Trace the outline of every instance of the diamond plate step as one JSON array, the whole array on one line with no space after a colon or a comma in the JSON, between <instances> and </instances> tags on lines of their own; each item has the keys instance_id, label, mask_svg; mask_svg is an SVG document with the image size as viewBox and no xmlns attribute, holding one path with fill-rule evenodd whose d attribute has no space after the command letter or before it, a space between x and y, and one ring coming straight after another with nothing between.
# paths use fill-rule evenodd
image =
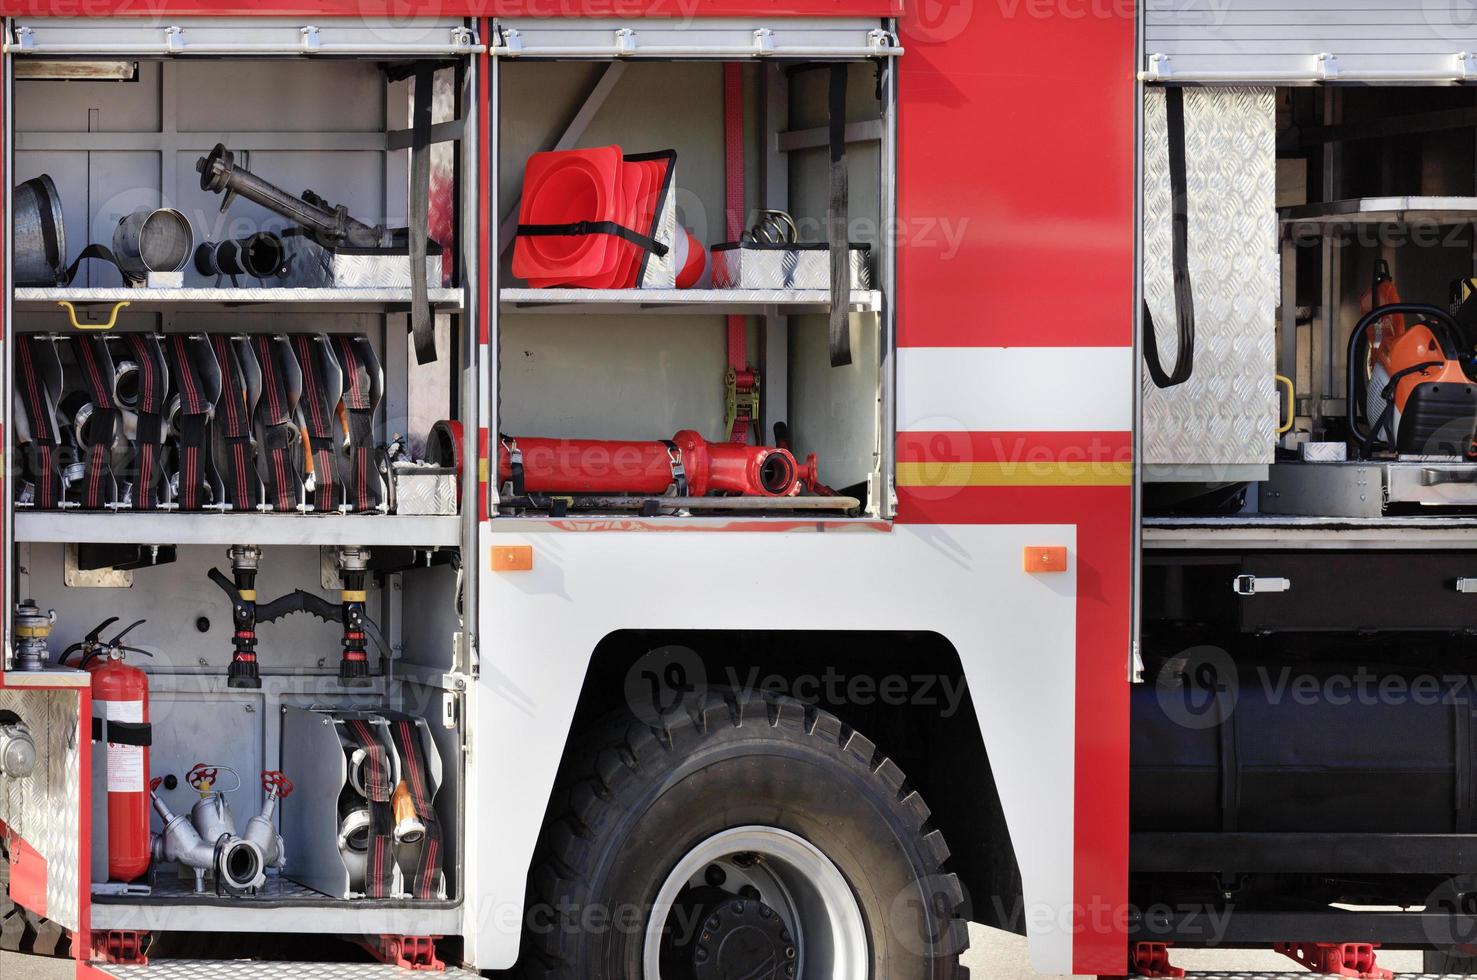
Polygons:
<instances>
[{"instance_id":1,"label":"diamond plate step","mask_svg":"<svg viewBox=\"0 0 1477 980\"><path fill-rule=\"evenodd\" d=\"M110 965L94 965L96 971L125 980L407 980L420 977L453 980L479 980L479 974L447 965L445 972L420 972L408 971L388 964L364 963L186 960L157 961L138 966Z\"/></svg>"}]
</instances>

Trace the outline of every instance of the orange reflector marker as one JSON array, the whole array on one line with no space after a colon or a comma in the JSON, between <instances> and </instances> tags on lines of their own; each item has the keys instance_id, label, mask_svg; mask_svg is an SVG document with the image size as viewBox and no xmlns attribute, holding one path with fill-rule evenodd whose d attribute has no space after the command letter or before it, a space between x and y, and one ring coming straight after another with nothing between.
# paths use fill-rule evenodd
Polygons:
<instances>
[{"instance_id":1,"label":"orange reflector marker","mask_svg":"<svg viewBox=\"0 0 1477 980\"><path fill-rule=\"evenodd\" d=\"M510 546L494 546L491 551L491 568L493 572L512 571L527 571L532 569L533 563L533 554L532 547L528 545L514 545Z\"/></svg>"},{"instance_id":2,"label":"orange reflector marker","mask_svg":"<svg viewBox=\"0 0 1477 980\"><path fill-rule=\"evenodd\" d=\"M1029 573L1055 573L1068 571L1068 554L1066 546L1029 546L1024 549L1024 570Z\"/></svg>"}]
</instances>

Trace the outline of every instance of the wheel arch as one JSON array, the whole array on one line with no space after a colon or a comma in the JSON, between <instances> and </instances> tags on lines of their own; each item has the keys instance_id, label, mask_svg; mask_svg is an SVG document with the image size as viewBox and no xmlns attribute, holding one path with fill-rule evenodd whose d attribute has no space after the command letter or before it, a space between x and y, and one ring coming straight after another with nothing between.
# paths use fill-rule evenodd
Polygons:
<instances>
[{"instance_id":1,"label":"wheel arch","mask_svg":"<svg viewBox=\"0 0 1477 980\"><path fill-rule=\"evenodd\" d=\"M622 629L604 635L591 654L561 758L561 767L584 734L617 711L628 710L628 680L651 651L673 646L690 652L703 669L699 681L709 687L761 690L794 697L824 709L874 742L880 752L898 765L932 812L931 824L940 830L952 853L948 865L964 887L970 920L1024 935L1021 875L960 654L947 637L935 631L850 631Z\"/></svg>"}]
</instances>

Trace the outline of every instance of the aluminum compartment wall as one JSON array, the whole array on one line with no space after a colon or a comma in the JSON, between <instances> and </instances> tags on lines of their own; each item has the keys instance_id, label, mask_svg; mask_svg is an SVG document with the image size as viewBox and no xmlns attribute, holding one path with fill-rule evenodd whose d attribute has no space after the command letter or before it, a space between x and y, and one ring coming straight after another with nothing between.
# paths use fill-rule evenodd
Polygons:
<instances>
[{"instance_id":1,"label":"aluminum compartment wall","mask_svg":"<svg viewBox=\"0 0 1477 980\"><path fill-rule=\"evenodd\" d=\"M76 690L47 690L19 688L0 688L0 710L15 712L28 727L37 747L37 767L30 776L20 779L0 778L0 821L34 848L46 861L46 916L67 929L79 929L79 865L81 766L78 732L80 697Z\"/></svg>"},{"instance_id":2,"label":"aluminum compartment wall","mask_svg":"<svg viewBox=\"0 0 1477 980\"><path fill-rule=\"evenodd\" d=\"M1217 0L1205 3L1182 0L1144 0L1144 69L1186 78L1214 76L1217 81L1236 76L1247 81L1295 81L1376 72L1384 79L1431 80L1432 76L1461 77L1468 71L1458 54L1472 50L1473 24L1477 22L1477 4L1469 0L1301 0L1294 4L1278 0Z\"/></svg>"},{"instance_id":3,"label":"aluminum compartment wall","mask_svg":"<svg viewBox=\"0 0 1477 980\"><path fill-rule=\"evenodd\" d=\"M1266 465L1272 463L1279 409L1275 380L1275 335L1279 280L1275 199L1275 102L1272 88L1186 88L1185 97L1189 259L1196 314L1196 344L1193 376L1184 385L1162 390L1143 372L1143 459L1146 464L1214 466ZM1143 286L1166 369L1173 363L1177 348L1171 263L1171 206L1163 89L1150 89L1145 96Z\"/></svg>"}]
</instances>

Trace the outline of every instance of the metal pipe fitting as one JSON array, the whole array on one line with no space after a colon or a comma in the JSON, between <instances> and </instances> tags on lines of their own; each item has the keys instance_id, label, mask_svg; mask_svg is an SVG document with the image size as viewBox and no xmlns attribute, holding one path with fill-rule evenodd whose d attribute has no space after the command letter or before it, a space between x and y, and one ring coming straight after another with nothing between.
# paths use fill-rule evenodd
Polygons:
<instances>
[{"instance_id":1,"label":"metal pipe fitting","mask_svg":"<svg viewBox=\"0 0 1477 980\"><path fill-rule=\"evenodd\" d=\"M225 211L236 194L312 231L320 242L329 247L344 245L374 247L383 244L384 231L383 227L371 227L350 216L344 206L331 207L309 191L302 197L294 196L235 164L233 154L222 144L217 144L208 156L199 158L196 165L202 191L226 194L221 210Z\"/></svg>"},{"instance_id":2,"label":"metal pipe fitting","mask_svg":"<svg viewBox=\"0 0 1477 980\"><path fill-rule=\"evenodd\" d=\"M139 209L121 219L113 235L113 256L124 276L137 282L145 281L150 273L175 273L185 268L192 253L193 233L188 218L178 210L171 208Z\"/></svg>"},{"instance_id":3,"label":"metal pipe fitting","mask_svg":"<svg viewBox=\"0 0 1477 980\"><path fill-rule=\"evenodd\" d=\"M196 879L195 888L197 893L203 892L205 874L213 873L219 886L232 894L240 894L264 884L267 862L259 845L229 833L212 840L203 837L194 824L193 815L174 814L151 787L151 797L154 808L164 823L163 831L153 836L151 851L155 863L175 863L194 869Z\"/></svg>"},{"instance_id":4,"label":"metal pipe fitting","mask_svg":"<svg viewBox=\"0 0 1477 980\"><path fill-rule=\"evenodd\" d=\"M34 772L37 760L37 752L34 740L25 724L18 720L6 723L0 723L0 776L18 780L28 777Z\"/></svg>"},{"instance_id":5,"label":"metal pipe fitting","mask_svg":"<svg viewBox=\"0 0 1477 980\"><path fill-rule=\"evenodd\" d=\"M43 613L32 599L27 599L17 605L15 619L16 639L14 669L18 671L41 671L49 659L49 636L55 621L55 610L48 610Z\"/></svg>"},{"instance_id":6,"label":"metal pipe fitting","mask_svg":"<svg viewBox=\"0 0 1477 980\"><path fill-rule=\"evenodd\" d=\"M370 814L367 806L361 806L344 813L339 824L338 848L349 878L349 890L362 891L365 885L370 832Z\"/></svg>"},{"instance_id":7,"label":"metal pipe fitting","mask_svg":"<svg viewBox=\"0 0 1477 980\"><path fill-rule=\"evenodd\" d=\"M229 276L248 276L258 279L266 279L280 276L286 271L285 250L282 240L276 235L269 232L259 232L248 237L215 243L205 242L195 250L194 263L198 272L206 277Z\"/></svg>"}]
</instances>

